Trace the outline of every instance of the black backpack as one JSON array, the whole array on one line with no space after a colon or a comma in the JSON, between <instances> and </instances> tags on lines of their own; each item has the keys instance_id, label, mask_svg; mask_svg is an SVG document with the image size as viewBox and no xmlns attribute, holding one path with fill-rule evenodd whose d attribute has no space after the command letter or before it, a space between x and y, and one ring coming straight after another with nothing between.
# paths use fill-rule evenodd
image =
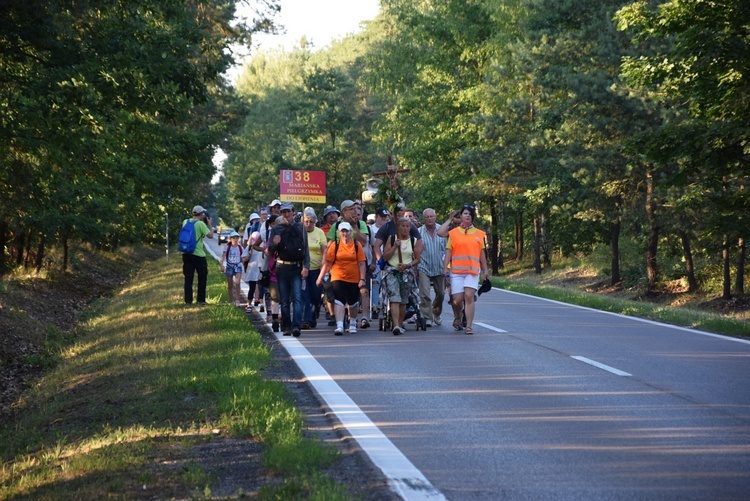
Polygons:
<instances>
[{"instance_id":1,"label":"black backpack","mask_svg":"<svg viewBox=\"0 0 750 501\"><path fill-rule=\"evenodd\" d=\"M305 236L302 231L301 225L297 223L290 223L281 234L281 239L277 247L277 255L279 259L286 261L304 261L305 255Z\"/></svg>"}]
</instances>

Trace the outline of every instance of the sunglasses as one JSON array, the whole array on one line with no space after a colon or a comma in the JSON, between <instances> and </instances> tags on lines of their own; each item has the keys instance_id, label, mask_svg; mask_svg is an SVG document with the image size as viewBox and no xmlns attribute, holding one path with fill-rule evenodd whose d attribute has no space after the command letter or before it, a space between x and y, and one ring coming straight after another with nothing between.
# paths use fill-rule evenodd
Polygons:
<instances>
[{"instance_id":1,"label":"sunglasses","mask_svg":"<svg viewBox=\"0 0 750 501\"><path fill-rule=\"evenodd\" d=\"M464 204L462 208L465 209L473 210L475 209L474 205L466 204Z\"/></svg>"},{"instance_id":2,"label":"sunglasses","mask_svg":"<svg viewBox=\"0 0 750 501\"><path fill-rule=\"evenodd\" d=\"M349 233L351 231L347 229L341 229L338 231L345 232Z\"/></svg>"}]
</instances>

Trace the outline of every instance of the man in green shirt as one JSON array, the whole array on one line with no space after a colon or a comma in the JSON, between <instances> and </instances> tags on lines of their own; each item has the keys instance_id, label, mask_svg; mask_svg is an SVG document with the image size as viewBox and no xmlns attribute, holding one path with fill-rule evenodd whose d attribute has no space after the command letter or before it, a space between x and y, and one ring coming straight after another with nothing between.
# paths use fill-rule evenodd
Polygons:
<instances>
[{"instance_id":1,"label":"man in green shirt","mask_svg":"<svg viewBox=\"0 0 750 501\"><path fill-rule=\"evenodd\" d=\"M214 236L210 218L202 206L197 205L193 208L192 215L192 221L188 219L183 221L183 227L187 224L195 224L195 234L197 240L195 250L191 253L183 252L184 295L185 305L191 305L193 301L193 283L195 274L197 271L198 279L197 305L206 305L206 294L208 270L206 256L203 241L204 235L212 239Z\"/></svg>"}]
</instances>

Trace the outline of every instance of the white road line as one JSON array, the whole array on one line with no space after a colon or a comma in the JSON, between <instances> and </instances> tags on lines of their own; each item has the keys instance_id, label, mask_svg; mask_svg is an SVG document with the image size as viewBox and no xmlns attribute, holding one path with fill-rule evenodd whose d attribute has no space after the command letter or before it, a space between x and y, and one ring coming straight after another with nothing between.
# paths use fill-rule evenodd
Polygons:
<instances>
[{"instance_id":1,"label":"white road line","mask_svg":"<svg viewBox=\"0 0 750 501\"><path fill-rule=\"evenodd\" d=\"M628 373L595 361L581 356L571 356L571 358L575 359L588 364L617 375L622 376L632 376L632 374Z\"/></svg>"},{"instance_id":2,"label":"white road line","mask_svg":"<svg viewBox=\"0 0 750 501\"><path fill-rule=\"evenodd\" d=\"M636 321L664 327L709 337L745 344L750 344L750 340L723 335L711 333L699 330L684 327L667 324L647 319L606 311L559 301L504 289L493 288L505 293L518 295L539 300L561 305L582 309L607 315L611 315Z\"/></svg>"},{"instance_id":3,"label":"white road line","mask_svg":"<svg viewBox=\"0 0 750 501\"><path fill-rule=\"evenodd\" d=\"M276 333L278 339L302 371L314 389L377 467L381 469L388 480L391 489L406 501L445 500L444 495L431 484L427 479L372 422L340 387L301 343L296 339Z\"/></svg>"},{"instance_id":4,"label":"white road line","mask_svg":"<svg viewBox=\"0 0 750 501\"><path fill-rule=\"evenodd\" d=\"M475 322L474 324L493 331L500 333L507 333L507 331L497 328L488 324L479 322Z\"/></svg>"}]
</instances>

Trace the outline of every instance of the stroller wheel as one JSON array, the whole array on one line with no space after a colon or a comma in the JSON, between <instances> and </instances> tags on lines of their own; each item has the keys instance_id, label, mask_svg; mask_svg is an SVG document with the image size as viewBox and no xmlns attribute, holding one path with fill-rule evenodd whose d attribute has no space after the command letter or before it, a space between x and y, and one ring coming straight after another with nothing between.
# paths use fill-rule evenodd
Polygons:
<instances>
[{"instance_id":1,"label":"stroller wheel","mask_svg":"<svg viewBox=\"0 0 750 501\"><path fill-rule=\"evenodd\" d=\"M378 328L379 331L384 331L384 319L380 318L382 319L379 319Z\"/></svg>"}]
</instances>

